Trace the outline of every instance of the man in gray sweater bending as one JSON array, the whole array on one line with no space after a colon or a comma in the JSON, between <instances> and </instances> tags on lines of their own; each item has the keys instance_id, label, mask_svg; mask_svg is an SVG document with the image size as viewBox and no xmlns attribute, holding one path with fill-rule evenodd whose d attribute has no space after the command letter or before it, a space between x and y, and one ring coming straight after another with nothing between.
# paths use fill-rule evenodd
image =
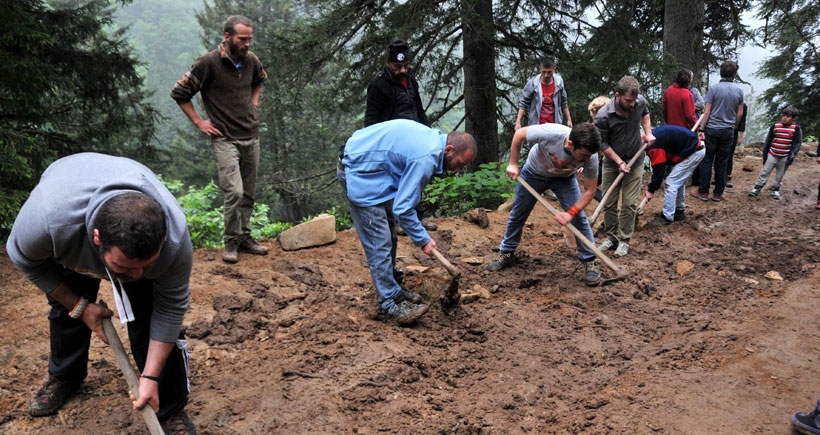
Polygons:
<instances>
[{"instance_id":1,"label":"man in gray sweater bending","mask_svg":"<svg viewBox=\"0 0 820 435\"><path fill-rule=\"evenodd\" d=\"M188 359L187 344L181 331L183 318L189 306L189 281L192 265L192 248L184 213L173 196L150 169L130 159L91 153L81 153L58 160L47 169L17 216L6 245L9 257L16 267L45 294L51 309L49 316L50 338L49 375L45 385L31 399L29 411L34 417L55 414L79 388L87 375L88 355L92 331L105 342L101 320L114 315L112 311L96 302L101 279L109 280L121 322L127 322L132 353L140 371L139 398L132 403L137 410L147 405L153 407L166 431L190 434L196 432L184 409L188 399Z\"/></svg>"}]
</instances>

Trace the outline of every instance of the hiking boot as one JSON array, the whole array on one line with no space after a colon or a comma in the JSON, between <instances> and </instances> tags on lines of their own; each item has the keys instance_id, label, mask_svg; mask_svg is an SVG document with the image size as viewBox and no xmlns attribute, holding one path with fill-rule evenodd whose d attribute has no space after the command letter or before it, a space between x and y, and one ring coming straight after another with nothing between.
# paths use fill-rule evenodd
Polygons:
<instances>
[{"instance_id":1,"label":"hiking boot","mask_svg":"<svg viewBox=\"0 0 820 435\"><path fill-rule=\"evenodd\" d=\"M629 244L627 243L620 243L614 254L617 257L623 257L627 255L629 250Z\"/></svg>"},{"instance_id":2,"label":"hiking boot","mask_svg":"<svg viewBox=\"0 0 820 435\"><path fill-rule=\"evenodd\" d=\"M387 313L386 318L390 321L394 321L399 325L404 326L413 324L423 315L428 311L429 306L425 304L416 304L403 299L400 303L396 303L391 311Z\"/></svg>"},{"instance_id":3,"label":"hiking boot","mask_svg":"<svg viewBox=\"0 0 820 435\"><path fill-rule=\"evenodd\" d=\"M434 223L425 218L421 220L421 223L424 229L428 231L437 231L438 227L437 224Z\"/></svg>"},{"instance_id":4,"label":"hiking boot","mask_svg":"<svg viewBox=\"0 0 820 435\"><path fill-rule=\"evenodd\" d=\"M399 293L394 299L398 302L403 301L408 301L414 304L418 304L422 303L423 299L421 295L411 290L404 287L402 287Z\"/></svg>"},{"instance_id":5,"label":"hiking boot","mask_svg":"<svg viewBox=\"0 0 820 435\"><path fill-rule=\"evenodd\" d=\"M781 197L780 190L778 189L774 190L772 190L771 194L773 198L778 200L782 198Z\"/></svg>"},{"instance_id":6,"label":"hiking boot","mask_svg":"<svg viewBox=\"0 0 820 435\"><path fill-rule=\"evenodd\" d=\"M80 387L80 383L70 383L59 379L53 375L49 374L46 384L36 392L30 401L29 410L29 414L34 417L51 415L57 412L71 396L73 396Z\"/></svg>"},{"instance_id":7,"label":"hiking boot","mask_svg":"<svg viewBox=\"0 0 820 435\"><path fill-rule=\"evenodd\" d=\"M723 194L719 194L721 195L714 195L711 199L712 201L717 202L723 201L725 198Z\"/></svg>"},{"instance_id":8,"label":"hiking boot","mask_svg":"<svg viewBox=\"0 0 820 435\"><path fill-rule=\"evenodd\" d=\"M251 238L247 236L239 245L239 251L244 252L250 253L256 255L267 255L268 251L267 247L261 245Z\"/></svg>"},{"instance_id":9,"label":"hiking boot","mask_svg":"<svg viewBox=\"0 0 820 435\"><path fill-rule=\"evenodd\" d=\"M816 409L810 412L797 412L791 416L791 420L796 430L803 434L816 435L820 435L820 424L818 412Z\"/></svg>"},{"instance_id":10,"label":"hiking boot","mask_svg":"<svg viewBox=\"0 0 820 435\"><path fill-rule=\"evenodd\" d=\"M510 266L515 263L515 251L505 252L501 251L496 259L487 266L487 271L497 271Z\"/></svg>"},{"instance_id":11,"label":"hiking boot","mask_svg":"<svg viewBox=\"0 0 820 435\"><path fill-rule=\"evenodd\" d=\"M232 264L237 263L238 259L238 248L239 244L237 240L231 239L226 241L224 246L222 258L223 262Z\"/></svg>"},{"instance_id":12,"label":"hiking boot","mask_svg":"<svg viewBox=\"0 0 820 435\"><path fill-rule=\"evenodd\" d=\"M613 242L611 239L607 238L598 246L599 249L603 251L615 249L617 246L617 242Z\"/></svg>"},{"instance_id":13,"label":"hiking boot","mask_svg":"<svg viewBox=\"0 0 820 435\"><path fill-rule=\"evenodd\" d=\"M680 209L675 211L674 216L674 220L675 222L679 221L682 221L686 219L686 216L685 209Z\"/></svg>"},{"instance_id":14,"label":"hiking boot","mask_svg":"<svg viewBox=\"0 0 820 435\"><path fill-rule=\"evenodd\" d=\"M709 201L709 197L708 193L702 193L697 189L693 189L691 192L692 195L699 199L703 201Z\"/></svg>"},{"instance_id":15,"label":"hiking boot","mask_svg":"<svg viewBox=\"0 0 820 435\"><path fill-rule=\"evenodd\" d=\"M756 184L750 192L749 191L749 196L758 196L762 188L762 186L757 186Z\"/></svg>"},{"instance_id":16,"label":"hiking boot","mask_svg":"<svg viewBox=\"0 0 820 435\"><path fill-rule=\"evenodd\" d=\"M175 414L163 421L159 422L166 434L171 435L196 435L196 429L188 415L184 410L180 410Z\"/></svg>"},{"instance_id":17,"label":"hiking boot","mask_svg":"<svg viewBox=\"0 0 820 435\"><path fill-rule=\"evenodd\" d=\"M600 265L598 260L593 260L584 263L585 281L586 285L591 286L595 286L599 284L601 279L600 270Z\"/></svg>"}]
</instances>

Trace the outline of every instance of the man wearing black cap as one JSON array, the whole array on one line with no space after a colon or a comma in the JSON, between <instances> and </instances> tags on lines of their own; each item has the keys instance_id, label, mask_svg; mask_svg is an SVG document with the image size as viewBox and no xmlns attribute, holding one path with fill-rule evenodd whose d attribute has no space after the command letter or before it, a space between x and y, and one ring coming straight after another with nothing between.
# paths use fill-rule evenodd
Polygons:
<instances>
[{"instance_id":1,"label":"man wearing black cap","mask_svg":"<svg viewBox=\"0 0 820 435\"><path fill-rule=\"evenodd\" d=\"M402 40L395 40L388 45L386 52L386 66L371 82L368 87L364 126L367 127L374 124L395 119L406 119L416 121L430 128L430 123L426 117L419 93L419 87L415 77L414 71L410 66L411 54L407 42ZM424 212L420 202L416 210L423 227L429 231L437 230L437 225L423 217Z\"/></svg>"},{"instance_id":2,"label":"man wearing black cap","mask_svg":"<svg viewBox=\"0 0 820 435\"><path fill-rule=\"evenodd\" d=\"M395 40L389 44L386 50L386 66L371 82L368 87L364 127L394 119L408 119L430 126L422 105L414 72L410 67L411 54L407 42L400 40Z\"/></svg>"}]
</instances>

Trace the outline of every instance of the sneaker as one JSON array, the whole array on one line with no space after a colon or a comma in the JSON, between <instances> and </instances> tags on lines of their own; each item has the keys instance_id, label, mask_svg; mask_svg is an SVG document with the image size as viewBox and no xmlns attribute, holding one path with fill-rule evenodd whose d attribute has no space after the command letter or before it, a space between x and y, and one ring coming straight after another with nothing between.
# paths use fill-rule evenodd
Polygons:
<instances>
[{"instance_id":1,"label":"sneaker","mask_svg":"<svg viewBox=\"0 0 820 435\"><path fill-rule=\"evenodd\" d=\"M237 263L238 259L238 248L239 244L237 240L232 239L226 241L222 257L223 262L232 264Z\"/></svg>"},{"instance_id":2,"label":"sneaker","mask_svg":"<svg viewBox=\"0 0 820 435\"><path fill-rule=\"evenodd\" d=\"M175 414L168 418L159 422L166 434L171 435L196 435L196 429L188 415L184 410L180 410Z\"/></svg>"},{"instance_id":3,"label":"sneaker","mask_svg":"<svg viewBox=\"0 0 820 435\"><path fill-rule=\"evenodd\" d=\"M396 304L395 304L392 310L388 312L386 318L390 321L394 321L398 324L404 326L413 324L423 315L428 311L429 306L425 304L416 304L406 300L403 300Z\"/></svg>"},{"instance_id":4,"label":"sneaker","mask_svg":"<svg viewBox=\"0 0 820 435\"><path fill-rule=\"evenodd\" d=\"M414 304L418 304L422 303L423 299L421 295L411 290L401 286L401 290L395 298L395 300L399 302L402 300L408 301Z\"/></svg>"},{"instance_id":5,"label":"sneaker","mask_svg":"<svg viewBox=\"0 0 820 435\"><path fill-rule=\"evenodd\" d=\"M771 194L773 198L778 200L782 198L781 197L780 190L772 190Z\"/></svg>"},{"instance_id":6,"label":"sneaker","mask_svg":"<svg viewBox=\"0 0 820 435\"><path fill-rule=\"evenodd\" d=\"M721 195L714 195L711 199L712 201L717 202L723 201L725 198L723 194L719 194Z\"/></svg>"},{"instance_id":7,"label":"sneaker","mask_svg":"<svg viewBox=\"0 0 820 435\"><path fill-rule=\"evenodd\" d=\"M424 229L428 231L437 231L438 227L437 224L434 223L425 218L426 219L422 219L421 223Z\"/></svg>"},{"instance_id":8,"label":"sneaker","mask_svg":"<svg viewBox=\"0 0 820 435\"><path fill-rule=\"evenodd\" d=\"M585 281L586 285L591 286L595 286L599 284L601 279L600 272L600 265L598 260L593 260L584 263Z\"/></svg>"},{"instance_id":9,"label":"sneaker","mask_svg":"<svg viewBox=\"0 0 820 435\"><path fill-rule=\"evenodd\" d=\"M30 401L29 410L29 414L34 417L51 415L57 412L71 396L73 396L80 387L79 383L75 384L60 380L53 375L49 374L46 384L36 392Z\"/></svg>"},{"instance_id":10,"label":"sneaker","mask_svg":"<svg viewBox=\"0 0 820 435\"><path fill-rule=\"evenodd\" d=\"M611 250L617 247L617 243L612 241L608 238L606 238L598 247L601 251Z\"/></svg>"},{"instance_id":11,"label":"sneaker","mask_svg":"<svg viewBox=\"0 0 820 435\"><path fill-rule=\"evenodd\" d=\"M818 411L816 410L809 412L797 412L791 416L791 420L796 430L801 434L820 435L820 425L818 421Z\"/></svg>"},{"instance_id":12,"label":"sneaker","mask_svg":"<svg viewBox=\"0 0 820 435\"><path fill-rule=\"evenodd\" d=\"M753 187L753 189L749 192L749 196L758 196L762 188L762 186L757 186L757 185Z\"/></svg>"},{"instance_id":13,"label":"sneaker","mask_svg":"<svg viewBox=\"0 0 820 435\"><path fill-rule=\"evenodd\" d=\"M685 209L679 209L675 211L674 216L674 222L686 220L686 216Z\"/></svg>"},{"instance_id":14,"label":"sneaker","mask_svg":"<svg viewBox=\"0 0 820 435\"><path fill-rule=\"evenodd\" d=\"M556 195L552 190L548 189L542 193L542 196L548 199L555 201L559 200L558 199Z\"/></svg>"},{"instance_id":15,"label":"sneaker","mask_svg":"<svg viewBox=\"0 0 820 435\"><path fill-rule=\"evenodd\" d=\"M726 188L733 188L733 183L732 185L731 181L727 181L725 185Z\"/></svg>"},{"instance_id":16,"label":"sneaker","mask_svg":"<svg viewBox=\"0 0 820 435\"><path fill-rule=\"evenodd\" d=\"M268 248L261 245L251 238L247 236L239 245L239 251L244 252L250 253L256 255L266 255L268 252Z\"/></svg>"},{"instance_id":17,"label":"sneaker","mask_svg":"<svg viewBox=\"0 0 820 435\"><path fill-rule=\"evenodd\" d=\"M708 193L702 193L697 189L693 189L691 192L692 195L699 199L703 201L708 201L709 199Z\"/></svg>"},{"instance_id":18,"label":"sneaker","mask_svg":"<svg viewBox=\"0 0 820 435\"><path fill-rule=\"evenodd\" d=\"M617 257L623 257L627 255L629 250L629 244L627 243L620 243L614 254Z\"/></svg>"},{"instance_id":19,"label":"sneaker","mask_svg":"<svg viewBox=\"0 0 820 435\"><path fill-rule=\"evenodd\" d=\"M516 260L515 255L515 251L505 252L501 251L496 259L487 266L487 271L497 271L510 266L514 264Z\"/></svg>"}]
</instances>

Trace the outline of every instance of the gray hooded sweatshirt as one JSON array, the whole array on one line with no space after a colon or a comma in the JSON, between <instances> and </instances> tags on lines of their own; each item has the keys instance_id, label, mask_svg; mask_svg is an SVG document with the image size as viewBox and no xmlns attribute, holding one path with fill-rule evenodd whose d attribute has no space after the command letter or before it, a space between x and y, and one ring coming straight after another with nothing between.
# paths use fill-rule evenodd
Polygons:
<instances>
[{"instance_id":1,"label":"gray hooded sweatshirt","mask_svg":"<svg viewBox=\"0 0 820 435\"><path fill-rule=\"evenodd\" d=\"M144 270L143 278L153 281L154 297L150 338L162 342L174 342L178 338L184 314L189 306L189 281L192 265L192 247L184 213L176 200L152 171L143 165L130 159L93 153L81 153L57 160L46 171L17 216L6 245L10 259L27 278L45 293L52 292L70 271L97 278L108 277L97 248L93 241L93 222L102 204L111 197L130 192L141 192L155 199L164 209L167 225L167 238L157 260Z\"/></svg>"}]
</instances>

